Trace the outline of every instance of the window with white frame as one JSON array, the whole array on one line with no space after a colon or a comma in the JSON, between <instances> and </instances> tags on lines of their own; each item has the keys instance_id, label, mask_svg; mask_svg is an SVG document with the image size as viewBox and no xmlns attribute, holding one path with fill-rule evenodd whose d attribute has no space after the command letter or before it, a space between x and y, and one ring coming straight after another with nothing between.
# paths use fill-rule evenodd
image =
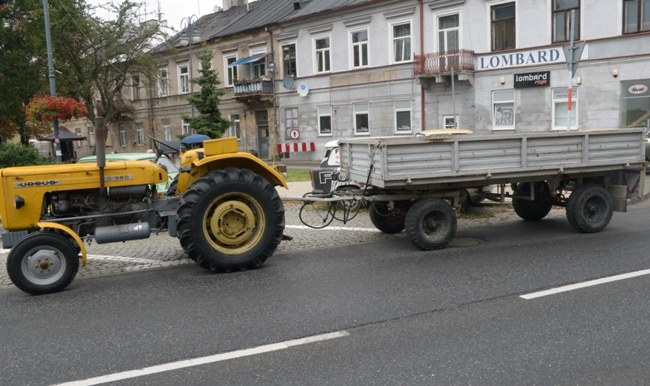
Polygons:
<instances>
[{"instance_id":1,"label":"window with white frame","mask_svg":"<svg viewBox=\"0 0 650 386\"><path fill-rule=\"evenodd\" d=\"M119 144L122 148L126 147L127 140L126 139L126 126L123 124L119 124Z\"/></svg>"},{"instance_id":2,"label":"window with white frame","mask_svg":"<svg viewBox=\"0 0 650 386\"><path fill-rule=\"evenodd\" d=\"M171 139L171 131L170 120L168 119L162 119L161 124L162 122L162 125L163 137L165 141L170 141Z\"/></svg>"},{"instance_id":3,"label":"window with white frame","mask_svg":"<svg viewBox=\"0 0 650 386\"><path fill-rule=\"evenodd\" d=\"M190 85L189 80L190 80L189 73L189 69L187 65L183 65L178 67L179 87L179 93L189 93L190 89Z\"/></svg>"},{"instance_id":4,"label":"window with white frame","mask_svg":"<svg viewBox=\"0 0 650 386\"><path fill-rule=\"evenodd\" d=\"M81 129L82 128L75 128L75 134L78 136L82 136ZM75 141L75 147L82 147L82 141Z\"/></svg>"},{"instance_id":5,"label":"window with white frame","mask_svg":"<svg viewBox=\"0 0 650 386\"><path fill-rule=\"evenodd\" d=\"M393 54L392 58L394 62L412 61L411 38L411 23L409 22L392 25L392 38L393 42L392 46L393 50Z\"/></svg>"},{"instance_id":6,"label":"window with white frame","mask_svg":"<svg viewBox=\"0 0 650 386\"><path fill-rule=\"evenodd\" d=\"M318 112L319 136L332 136L332 121L331 106L318 106Z\"/></svg>"},{"instance_id":7,"label":"window with white frame","mask_svg":"<svg viewBox=\"0 0 650 386\"><path fill-rule=\"evenodd\" d=\"M316 72L326 72L330 71L331 67L330 58L330 37L324 37L322 38L318 38L314 40L315 44L316 68Z\"/></svg>"},{"instance_id":8,"label":"window with white frame","mask_svg":"<svg viewBox=\"0 0 650 386\"><path fill-rule=\"evenodd\" d=\"M263 58L252 64L252 72L251 76L254 77L260 78L266 75L266 60L267 59ZM250 53L251 56L259 54L264 54L266 53L265 49L260 49L262 50L257 49L259 50L251 50Z\"/></svg>"},{"instance_id":9,"label":"window with white frame","mask_svg":"<svg viewBox=\"0 0 650 386\"><path fill-rule=\"evenodd\" d=\"M505 90L503 91L493 91L492 96L492 107L493 129L496 130L515 130L515 94L514 90Z\"/></svg>"},{"instance_id":10,"label":"window with white frame","mask_svg":"<svg viewBox=\"0 0 650 386\"><path fill-rule=\"evenodd\" d=\"M158 83L158 95L159 97L163 97L168 95L168 72L167 68L163 68L159 70Z\"/></svg>"},{"instance_id":11,"label":"window with white frame","mask_svg":"<svg viewBox=\"0 0 650 386\"><path fill-rule=\"evenodd\" d=\"M354 104L354 131L355 135L369 135L369 105L366 103L362 103L360 104Z\"/></svg>"},{"instance_id":12,"label":"window with white frame","mask_svg":"<svg viewBox=\"0 0 650 386\"><path fill-rule=\"evenodd\" d=\"M229 128L229 136L234 137L241 138L240 125L240 115L238 114L229 114L229 119L232 123L230 127Z\"/></svg>"},{"instance_id":13,"label":"window with white frame","mask_svg":"<svg viewBox=\"0 0 650 386\"><path fill-rule=\"evenodd\" d=\"M439 58L439 64L441 71L450 71L454 68L458 70L460 62L459 57L460 40L459 35L460 29L459 14L454 14L452 15L442 16L438 18L438 50L441 54Z\"/></svg>"},{"instance_id":14,"label":"window with white frame","mask_svg":"<svg viewBox=\"0 0 650 386\"><path fill-rule=\"evenodd\" d=\"M188 135L192 134L191 132L190 125L189 123L183 120L181 120L181 131L182 135Z\"/></svg>"},{"instance_id":15,"label":"window with white frame","mask_svg":"<svg viewBox=\"0 0 650 386\"><path fill-rule=\"evenodd\" d=\"M237 55L229 55L224 57L224 62L226 66L225 72L227 75L226 82L226 86L233 86L238 79L238 73L237 66L229 66L237 60Z\"/></svg>"},{"instance_id":16,"label":"window with white frame","mask_svg":"<svg viewBox=\"0 0 650 386\"><path fill-rule=\"evenodd\" d=\"M87 127L88 133L88 142L89 146L95 146L95 130L93 126L89 126Z\"/></svg>"},{"instance_id":17,"label":"window with white frame","mask_svg":"<svg viewBox=\"0 0 650 386\"><path fill-rule=\"evenodd\" d=\"M352 58L352 67L354 68L368 66L368 29L363 30L351 32Z\"/></svg>"},{"instance_id":18,"label":"window with white frame","mask_svg":"<svg viewBox=\"0 0 650 386\"><path fill-rule=\"evenodd\" d=\"M137 139L137 145L144 145L144 128L142 123L136 123L135 125L136 129Z\"/></svg>"},{"instance_id":19,"label":"window with white frame","mask_svg":"<svg viewBox=\"0 0 650 386\"><path fill-rule=\"evenodd\" d=\"M459 120L458 115L454 116L455 115L443 115L442 120L443 118L443 127L446 129L453 129L458 128L458 124Z\"/></svg>"},{"instance_id":20,"label":"window with white frame","mask_svg":"<svg viewBox=\"0 0 650 386\"><path fill-rule=\"evenodd\" d=\"M411 101L395 101L395 133L409 133L412 131L411 122Z\"/></svg>"},{"instance_id":21,"label":"window with white frame","mask_svg":"<svg viewBox=\"0 0 650 386\"><path fill-rule=\"evenodd\" d=\"M562 129L566 131L569 117L568 106L569 95L568 88L552 88L552 107L553 125L552 129L560 130ZM575 87L572 91L571 102L571 129L577 129L578 101L578 89Z\"/></svg>"},{"instance_id":22,"label":"window with white frame","mask_svg":"<svg viewBox=\"0 0 650 386\"><path fill-rule=\"evenodd\" d=\"M299 128L298 121L298 107L292 107L290 108L285 108L285 139L291 139L290 135L292 130L296 130Z\"/></svg>"}]
</instances>

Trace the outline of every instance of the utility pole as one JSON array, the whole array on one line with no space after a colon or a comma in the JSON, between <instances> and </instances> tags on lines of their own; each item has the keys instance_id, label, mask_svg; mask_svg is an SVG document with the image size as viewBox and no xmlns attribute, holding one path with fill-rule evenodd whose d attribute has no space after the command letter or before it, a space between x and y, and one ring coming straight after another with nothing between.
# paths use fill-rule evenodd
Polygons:
<instances>
[{"instance_id":1,"label":"utility pole","mask_svg":"<svg viewBox=\"0 0 650 386\"><path fill-rule=\"evenodd\" d=\"M55 71L54 69L51 36L50 30L49 9L48 0L43 0L44 18L45 23L46 43L48 59L48 72L50 91L50 95L54 97L56 96ZM55 118L53 122L54 146L56 161L57 165L62 163L62 157L59 133L58 118Z\"/></svg>"}]
</instances>

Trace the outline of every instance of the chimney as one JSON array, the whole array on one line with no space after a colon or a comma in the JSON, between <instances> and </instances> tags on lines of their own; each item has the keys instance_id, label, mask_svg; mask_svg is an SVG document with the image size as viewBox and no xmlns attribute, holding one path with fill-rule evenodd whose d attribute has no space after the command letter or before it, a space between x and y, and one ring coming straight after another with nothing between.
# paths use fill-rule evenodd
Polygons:
<instances>
[{"instance_id":1,"label":"chimney","mask_svg":"<svg viewBox=\"0 0 650 386\"><path fill-rule=\"evenodd\" d=\"M223 0L223 11L227 11L231 8L239 6L248 5L248 0Z\"/></svg>"}]
</instances>

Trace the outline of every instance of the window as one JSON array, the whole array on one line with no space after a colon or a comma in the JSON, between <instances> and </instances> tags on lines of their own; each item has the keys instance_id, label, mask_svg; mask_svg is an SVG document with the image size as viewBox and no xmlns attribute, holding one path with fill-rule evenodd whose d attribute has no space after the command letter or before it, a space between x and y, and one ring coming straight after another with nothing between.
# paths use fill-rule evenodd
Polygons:
<instances>
[{"instance_id":1,"label":"window","mask_svg":"<svg viewBox=\"0 0 650 386\"><path fill-rule=\"evenodd\" d=\"M158 84L158 95L159 97L163 97L168 95L168 71L165 67L164 69L160 69L159 73Z\"/></svg>"},{"instance_id":2,"label":"window","mask_svg":"<svg viewBox=\"0 0 650 386\"><path fill-rule=\"evenodd\" d=\"M171 139L171 133L170 120L168 119L162 119L162 125L163 137L165 141L170 141Z\"/></svg>"},{"instance_id":3,"label":"window","mask_svg":"<svg viewBox=\"0 0 650 386\"><path fill-rule=\"evenodd\" d=\"M392 25L393 43L393 55L392 57L394 62L412 61L411 42L411 27L410 23L406 23L402 24Z\"/></svg>"},{"instance_id":4,"label":"window","mask_svg":"<svg viewBox=\"0 0 650 386\"><path fill-rule=\"evenodd\" d=\"M132 77L132 84L133 100L139 100L141 99L140 92L140 80L138 75L136 75Z\"/></svg>"},{"instance_id":5,"label":"window","mask_svg":"<svg viewBox=\"0 0 650 386\"><path fill-rule=\"evenodd\" d=\"M318 106L318 117L319 131L319 135L326 136L324 135L331 136L332 134L332 127L331 110L331 106Z\"/></svg>"},{"instance_id":6,"label":"window","mask_svg":"<svg viewBox=\"0 0 650 386\"><path fill-rule=\"evenodd\" d=\"M439 56L439 65L441 70L446 71L451 71L452 68L458 69L459 65L459 14L446 16L438 18L438 39L439 51L446 54Z\"/></svg>"},{"instance_id":7,"label":"window","mask_svg":"<svg viewBox=\"0 0 650 386\"><path fill-rule=\"evenodd\" d=\"M229 86L233 86L234 84L238 79L238 75L237 66L229 66L237 60L236 54L231 56L226 56L224 61L226 64L226 69L225 73L227 74L226 85Z\"/></svg>"},{"instance_id":8,"label":"window","mask_svg":"<svg viewBox=\"0 0 650 386\"><path fill-rule=\"evenodd\" d=\"M187 93L190 91L189 76L189 70L187 65L182 65L184 66L179 66L178 71L179 69L179 93Z\"/></svg>"},{"instance_id":9,"label":"window","mask_svg":"<svg viewBox=\"0 0 650 386\"><path fill-rule=\"evenodd\" d=\"M568 88L554 88L552 91L552 100L553 129L567 129L568 117ZM577 129L577 117L578 113L577 109L578 93L578 89L574 88L572 91L571 116L571 129Z\"/></svg>"},{"instance_id":10,"label":"window","mask_svg":"<svg viewBox=\"0 0 650 386\"><path fill-rule=\"evenodd\" d=\"M261 59L257 61L252 64L252 72L251 76L259 78L265 76L266 74L266 61L265 57L262 57ZM251 50L250 53L251 56L259 54L264 54L266 50Z\"/></svg>"},{"instance_id":11,"label":"window","mask_svg":"<svg viewBox=\"0 0 650 386\"><path fill-rule=\"evenodd\" d=\"M188 135L192 134L189 123L183 120L181 120L181 134L184 135Z\"/></svg>"},{"instance_id":12,"label":"window","mask_svg":"<svg viewBox=\"0 0 650 386\"><path fill-rule=\"evenodd\" d=\"M126 139L126 126L123 124L119 124L119 146L123 148L126 147L127 140Z\"/></svg>"},{"instance_id":13,"label":"window","mask_svg":"<svg viewBox=\"0 0 650 386\"><path fill-rule=\"evenodd\" d=\"M640 80L625 81L621 82L621 93L622 101L621 105L622 121L622 127L646 127L650 128L650 79Z\"/></svg>"},{"instance_id":14,"label":"window","mask_svg":"<svg viewBox=\"0 0 650 386\"><path fill-rule=\"evenodd\" d=\"M492 51L515 48L515 3L510 3L506 4L498 5L492 7L491 9Z\"/></svg>"},{"instance_id":15,"label":"window","mask_svg":"<svg viewBox=\"0 0 650 386\"><path fill-rule=\"evenodd\" d=\"M234 137L241 138L240 125L240 115L238 114L229 114L229 119L232 123L232 124L229 128L229 136Z\"/></svg>"},{"instance_id":16,"label":"window","mask_svg":"<svg viewBox=\"0 0 650 386\"><path fill-rule=\"evenodd\" d=\"M285 108L285 139L291 139L290 134L291 130L297 129L299 128L298 121L298 107L294 107L290 108Z\"/></svg>"},{"instance_id":17,"label":"window","mask_svg":"<svg viewBox=\"0 0 650 386\"><path fill-rule=\"evenodd\" d=\"M365 135L369 134L369 127L368 104L366 103L364 104L354 104L354 129L355 135L360 134Z\"/></svg>"},{"instance_id":18,"label":"window","mask_svg":"<svg viewBox=\"0 0 650 386\"><path fill-rule=\"evenodd\" d=\"M457 114L455 117L454 115L444 115L443 118L443 127L446 129L456 129L458 126L459 119Z\"/></svg>"},{"instance_id":19,"label":"window","mask_svg":"<svg viewBox=\"0 0 650 386\"><path fill-rule=\"evenodd\" d=\"M506 90L504 91L494 91L492 95L492 105L493 125L493 129L497 130L502 129L509 130L515 130L515 113L514 90Z\"/></svg>"},{"instance_id":20,"label":"window","mask_svg":"<svg viewBox=\"0 0 650 386\"><path fill-rule=\"evenodd\" d=\"M368 65L368 30L363 30L351 33L352 55L353 62L351 67L362 67Z\"/></svg>"},{"instance_id":21,"label":"window","mask_svg":"<svg viewBox=\"0 0 650 386\"><path fill-rule=\"evenodd\" d=\"M296 44L290 44L288 45L282 46L283 64L284 76L291 75L295 77L297 76L296 55Z\"/></svg>"},{"instance_id":22,"label":"window","mask_svg":"<svg viewBox=\"0 0 650 386\"><path fill-rule=\"evenodd\" d=\"M411 124L411 101L396 101L395 104L395 119L396 125L395 129L396 133L410 133L412 129Z\"/></svg>"},{"instance_id":23,"label":"window","mask_svg":"<svg viewBox=\"0 0 650 386\"><path fill-rule=\"evenodd\" d=\"M88 142L89 146L95 146L95 131L94 127L90 126L88 126Z\"/></svg>"},{"instance_id":24,"label":"window","mask_svg":"<svg viewBox=\"0 0 650 386\"><path fill-rule=\"evenodd\" d=\"M144 128L142 123L136 123L135 125L136 129L137 139L137 145L144 145Z\"/></svg>"},{"instance_id":25,"label":"window","mask_svg":"<svg viewBox=\"0 0 650 386\"><path fill-rule=\"evenodd\" d=\"M571 18L571 11L575 9L575 25L573 26L574 38L578 41L580 37L579 33L580 17L580 0L553 0L553 6L552 15L553 23L553 42L562 42L570 40L570 28L569 26Z\"/></svg>"},{"instance_id":26,"label":"window","mask_svg":"<svg viewBox=\"0 0 650 386\"><path fill-rule=\"evenodd\" d=\"M624 33L633 33L650 30L650 0L624 0L624 24L623 22Z\"/></svg>"},{"instance_id":27,"label":"window","mask_svg":"<svg viewBox=\"0 0 650 386\"><path fill-rule=\"evenodd\" d=\"M317 67L316 72L325 72L330 71L330 40L329 36L324 38L316 39L315 44L316 63Z\"/></svg>"}]
</instances>

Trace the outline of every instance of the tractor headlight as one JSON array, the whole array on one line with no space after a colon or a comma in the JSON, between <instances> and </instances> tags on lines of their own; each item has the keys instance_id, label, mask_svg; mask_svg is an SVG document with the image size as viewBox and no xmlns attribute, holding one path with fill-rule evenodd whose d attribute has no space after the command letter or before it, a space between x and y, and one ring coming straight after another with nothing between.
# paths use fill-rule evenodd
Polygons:
<instances>
[{"instance_id":1,"label":"tractor headlight","mask_svg":"<svg viewBox=\"0 0 650 386\"><path fill-rule=\"evenodd\" d=\"M19 209L25 205L25 199L20 196L15 196L14 199L14 205L16 209Z\"/></svg>"}]
</instances>

